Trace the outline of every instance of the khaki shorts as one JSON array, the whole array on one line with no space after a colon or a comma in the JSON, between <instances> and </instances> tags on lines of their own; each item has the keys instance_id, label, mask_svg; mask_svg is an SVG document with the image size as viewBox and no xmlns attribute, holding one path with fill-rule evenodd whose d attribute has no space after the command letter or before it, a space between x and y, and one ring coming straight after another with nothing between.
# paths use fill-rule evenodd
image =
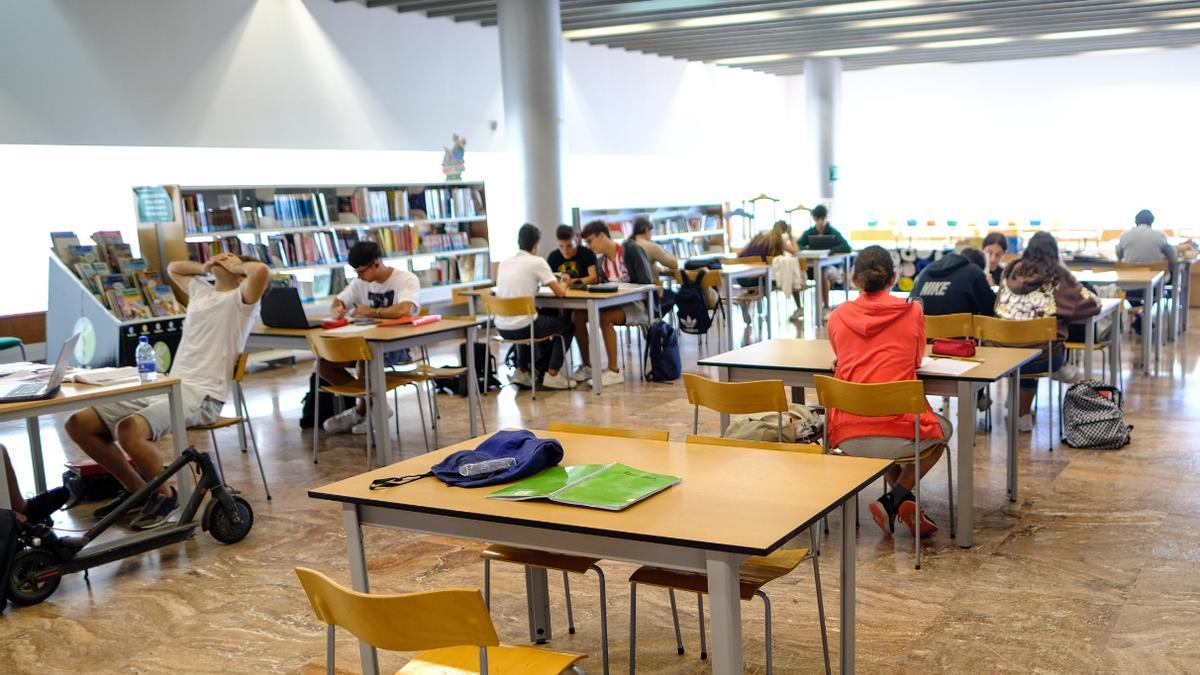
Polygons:
<instances>
[{"instance_id":1,"label":"khaki shorts","mask_svg":"<svg viewBox=\"0 0 1200 675\"><path fill-rule=\"evenodd\" d=\"M852 456L885 459L894 459L912 457L914 446L912 437L908 439L888 436L865 436L843 440L838 449L844 454ZM937 413L933 413L937 419L942 431L943 439L922 439L919 449L923 452L934 446L947 443L952 435L953 429L950 420Z\"/></svg>"},{"instance_id":2,"label":"khaki shorts","mask_svg":"<svg viewBox=\"0 0 1200 675\"><path fill-rule=\"evenodd\" d=\"M151 440L157 441L160 437L171 431L171 421L169 397L164 394L149 397L123 400L98 406L94 408L109 430L111 435L116 439L116 427L123 419L136 414L146 420L151 430ZM183 414L186 426L196 426L210 424L217 420L225 404L186 385L181 385Z\"/></svg>"}]
</instances>

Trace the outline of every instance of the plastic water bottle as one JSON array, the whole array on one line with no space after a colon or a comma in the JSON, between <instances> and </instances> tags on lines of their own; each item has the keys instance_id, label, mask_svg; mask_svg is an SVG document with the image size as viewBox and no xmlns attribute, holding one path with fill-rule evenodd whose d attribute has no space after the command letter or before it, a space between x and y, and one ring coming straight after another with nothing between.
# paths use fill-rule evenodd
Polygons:
<instances>
[{"instance_id":1,"label":"plastic water bottle","mask_svg":"<svg viewBox=\"0 0 1200 675\"><path fill-rule=\"evenodd\" d=\"M513 457L500 458L471 463L467 463L460 466L459 472L461 476L468 477L486 475L507 469L516 465L518 461Z\"/></svg>"},{"instance_id":2,"label":"plastic water bottle","mask_svg":"<svg viewBox=\"0 0 1200 675\"><path fill-rule=\"evenodd\" d=\"M135 352L135 360L137 364L139 378L142 383L154 382L157 378L157 359L156 352L149 343L148 336L139 336L139 342Z\"/></svg>"}]
</instances>

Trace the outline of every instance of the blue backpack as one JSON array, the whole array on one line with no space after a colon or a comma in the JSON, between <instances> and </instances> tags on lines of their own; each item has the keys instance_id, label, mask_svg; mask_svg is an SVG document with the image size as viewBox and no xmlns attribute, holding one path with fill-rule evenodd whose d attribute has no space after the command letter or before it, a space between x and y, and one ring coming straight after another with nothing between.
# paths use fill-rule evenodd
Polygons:
<instances>
[{"instance_id":1,"label":"blue backpack","mask_svg":"<svg viewBox=\"0 0 1200 675\"><path fill-rule=\"evenodd\" d=\"M666 321L656 321L650 326L647 337L644 359L644 364L648 362L648 367L644 366L645 376L648 381L661 382L671 382L677 380L681 375L681 362L678 341L678 335L674 328Z\"/></svg>"}]
</instances>

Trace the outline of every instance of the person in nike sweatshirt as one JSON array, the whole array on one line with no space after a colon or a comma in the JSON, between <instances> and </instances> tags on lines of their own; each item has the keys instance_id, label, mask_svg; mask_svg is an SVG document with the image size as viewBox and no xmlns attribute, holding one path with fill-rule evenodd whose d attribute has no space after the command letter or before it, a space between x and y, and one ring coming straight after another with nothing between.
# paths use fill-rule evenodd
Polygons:
<instances>
[{"instance_id":1,"label":"person in nike sweatshirt","mask_svg":"<svg viewBox=\"0 0 1200 675\"><path fill-rule=\"evenodd\" d=\"M861 292L856 300L842 304L830 315L828 335L835 354L835 378L854 383L880 383L917 379L916 372L925 352L924 314L921 305L892 296L889 292L896 280L895 264L890 253L878 246L870 246L859 253L854 265L853 280ZM914 419L912 415L885 417L863 417L831 409L828 415L829 445L848 455L892 459L913 456ZM897 517L917 536L918 528L921 536L932 534L938 528L923 512L917 515L915 501L911 492L917 478L914 464L893 467L885 477L889 492L869 506L874 520L887 535L893 534ZM922 476L938 461L952 432L951 422L927 407L920 417L921 450L930 454L921 457Z\"/></svg>"},{"instance_id":2,"label":"person in nike sweatshirt","mask_svg":"<svg viewBox=\"0 0 1200 675\"><path fill-rule=\"evenodd\" d=\"M984 271L987 262L981 250L966 246L958 252L945 255L924 268L918 276L910 293L910 297L920 298L925 315L939 315L962 313L990 316L994 315L995 297Z\"/></svg>"}]
</instances>

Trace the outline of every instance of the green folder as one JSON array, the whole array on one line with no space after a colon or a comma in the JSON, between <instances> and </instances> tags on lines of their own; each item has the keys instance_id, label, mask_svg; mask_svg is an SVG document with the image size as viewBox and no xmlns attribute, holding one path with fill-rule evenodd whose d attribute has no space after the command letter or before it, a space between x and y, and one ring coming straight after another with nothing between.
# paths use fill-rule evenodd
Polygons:
<instances>
[{"instance_id":1,"label":"green folder","mask_svg":"<svg viewBox=\"0 0 1200 675\"><path fill-rule=\"evenodd\" d=\"M490 494L487 498L507 500L520 500L545 498L559 503L611 510L621 510L682 481L680 477L647 472L619 463L605 465L595 464L548 468L531 477Z\"/></svg>"}]
</instances>

